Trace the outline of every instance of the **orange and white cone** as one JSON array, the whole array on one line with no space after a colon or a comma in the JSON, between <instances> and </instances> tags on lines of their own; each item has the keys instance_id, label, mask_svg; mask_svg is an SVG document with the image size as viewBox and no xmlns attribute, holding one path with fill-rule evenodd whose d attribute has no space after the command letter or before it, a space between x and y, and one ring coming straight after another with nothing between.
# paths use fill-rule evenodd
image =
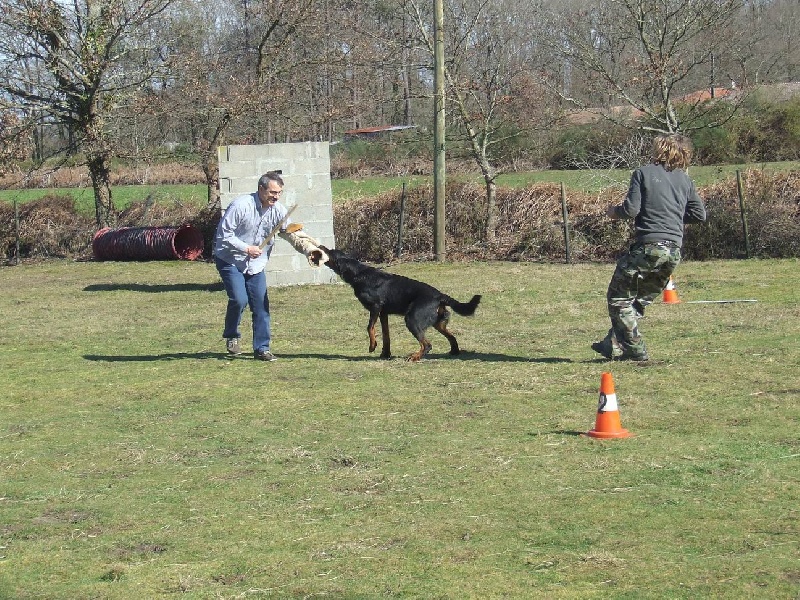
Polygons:
<instances>
[{"instance_id":1,"label":"orange and white cone","mask_svg":"<svg viewBox=\"0 0 800 600\"><path fill-rule=\"evenodd\" d=\"M623 438L629 437L633 434L622 428L620 416L618 409L617 402L612 374L608 372L604 372L601 376L601 380L598 409L596 420L595 428L587 432L587 436L604 439Z\"/></svg>"},{"instance_id":2,"label":"orange and white cone","mask_svg":"<svg viewBox=\"0 0 800 600\"><path fill-rule=\"evenodd\" d=\"M670 304L675 304L680 303L676 288L673 281L672 277L670 276L668 283L666 287L663 292L662 299L663 303Z\"/></svg>"}]
</instances>

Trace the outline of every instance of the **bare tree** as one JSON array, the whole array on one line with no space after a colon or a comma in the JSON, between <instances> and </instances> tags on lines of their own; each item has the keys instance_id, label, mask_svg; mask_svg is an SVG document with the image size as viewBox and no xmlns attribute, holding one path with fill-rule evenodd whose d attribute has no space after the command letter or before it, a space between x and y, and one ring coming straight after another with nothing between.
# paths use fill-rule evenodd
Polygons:
<instances>
[{"instance_id":1,"label":"bare tree","mask_svg":"<svg viewBox=\"0 0 800 600\"><path fill-rule=\"evenodd\" d=\"M255 47L257 81L264 100L269 102L269 110L260 111L266 118L265 126L260 130L268 135L264 141L284 141L290 139L334 140L337 130L371 124L382 124L386 116L386 107L391 101L389 89L393 92L398 69L396 32L397 18L390 15L382 3L357 3L350 0L286 0L282 2L260 0L252 3L251 9L256 17L251 28Z\"/></svg>"},{"instance_id":2,"label":"bare tree","mask_svg":"<svg viewBox=\"0 0 800 600\"><path fill-rule=\"evenodd\" d=\"M645 129L664 132L685 131L710 125L706 118L709 105L703 102L684 103L682 115L675 102L688 93L706 86L712 60L724 52L738 34L734 26L746 0L597 0L589 3L565 4L552 12L549 41L554 54L562 58L556 65L542 65L551 88L570 104L583 109L598 106L598 98L623 104L644 117L638 124ZM628 124L623 116L606 111L604 116L618 123ZM728 111L722 111L720 122L731 115L735 106L731 104Z\"/></svg>"},{"instance_id":3,"label":"bare tree","mask_svg":"<svg viewBox=\"0 0 800 600\"><path fill-rule=\"evenodd\" d=\"M777 4L778 23L777 27L782 44L778 46L783 49L785 80L790 82L797 81L800 76L800 43L798 39L800 35L800 4L787 0L780 0Z\"/></svg>"},{"instance_id":4,"label":"bare tree","mask_svg":"<svg viewBox=\"0 0 800 600\"><path fill-rule=\"evenodd\" d=\"M84 152L95 195L96 219L98 226L111 224L115 218L110 182L111 143L106 130L106 117L116 106L121 96L150 78L159 64L157 50L142 33L152 19L162 14L174 0L75 0L69 3L52 0L0 0L0 88L13 106L32 111L40 111L55 122L66 126L74 135L74 147L66 149L73 153L79 149Z\"/></svg>"},{"instance_id":5,"label":"bare tree","mask_svg":"<svg viewBox=\"0 0 800 600\"><path fill-rule=\"evenodd\" d=\"M712 74L712 79L725 78L738 87L750 87L770 79L780 68L782 50L777 52L775 40L778 29L774 20L774 3L748 2L740 16L740 28L748 32L748 35L738 36L724 51Z\"/></svg>"},{"instance_id":6,"label":"bare tree","mask_svg":"<svg viewBox=\"0 0 800 600\"><path fill-rule=\"evenodd\" d=\"M232 124L254 111L259 104L250 34L251 1L226 3L186 2L172 21L170 30L165 33L172 44L164 50L169 54L171 67L169 76L163 83L143 89L137 97L134 111L149 114L156 122L164 124L162 130L169 133L172 142L181 141L188 145L194 155L198 157L206 180L208 205L215 204L219 199L219 184L218 147L226 143L226 137Z\"/></svg>"},{"instance_id":7,"label":"bare tree","mask_svg":"<svg viewBox=\"0 0 800 600\"><path fill-rule=\"evenodd\" d=\"M306 110L295 110L291 100L301 97L297 104L302 106L309 72L316 73L316 65L327 64L325 56L315 54L312 50L323 36L315 35L325 24L320 20L322 0L289 0L285 2L266 0L231 0L227 2L186 2L172 21L165 37L171 41L162 50L170 59L171 69L168 77L142 89L127 107L128 120L133 121L143 114L156 123L163 123L162 130L190 147L193 154L198 156L206 179L209 205L219 200L218 147L230 143L268 143L278 140L283 141L298 130L307 135L314 122L306 116L318 114L318 106L312 100Z\"/></svg>"},{"instance_id":8,"label":"bare tree","mask_svg":"<svg viewBox=\"0 0 800 600\"><path fill-rule=\"evenodd\" d=\"M18 164L26 158L30 151L31 141L30 130L19 117L9 110L3 110L0 114L0 156L0 176L15 170Z\"/></svg>"},{"instance_id":9,"label":"bare tree","mask_svg":"<svg viewBox=\"0 0 800 600\"><path fill-rule=\"evenodd\" d=\"M454 0L445 4L445 44L446 48L445 75L448 102L454 105L458 120L465 133L468 148L483 177L486 193L486 240L491 243L495 240L497 219L496 192L496 178L500 174L493 151L496 147L523 132L523 122L512 123L512 115L520 116L519 105L530 99L534 85L530 75L528 58L537 51L529 25L535 21L539 6L537 2L523 4L501 0ZM422 43L432 57L434 49L429 16L417 0L409 0L408 4L416 23ZM528 105L529 124L532 113L545 114L545 104L541 103L533 110Z\"/></svg>"},{"instance_id":10,"label":"bare tree","mask_svg":"<svg viewBox=\"0 0 800 600\"><path fill-rule=\"evenodd\" d=\"M771 0L766 2L749 1L745 16L748 35L738 39L735 47L737 63L740 68L740 75L742 83L793 82L800 77L800 4L796 0Z\"/></svg>"}]
</instances>

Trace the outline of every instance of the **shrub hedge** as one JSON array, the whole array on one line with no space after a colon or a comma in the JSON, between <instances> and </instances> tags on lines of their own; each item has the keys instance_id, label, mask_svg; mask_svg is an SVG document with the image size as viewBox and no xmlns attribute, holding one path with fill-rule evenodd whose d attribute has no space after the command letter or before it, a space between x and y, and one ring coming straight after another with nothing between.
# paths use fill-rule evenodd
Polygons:
<instances>
[{"instance_id":1,"label":"shrub hedge","mask_svg":"<svg viewBox=\"0 0 800 600\"><path fill-rule=\"evenodd\" d=\"M494 241L487 242L485 229L486 215L484 187L473 183L454 183L447 185L446 247L450 260L468 259L559 262L565 260L566 254L560 188L557 184L535 184L521 189L502 187L497 190L498 224ZM395 260L400 241L403 260L425 260L433 257L433 188L422 186L406 191L404 229L398 239L401 201L400 193L387 193L374 198L353 200L334 206L334 230L338 247L367 262L383 263ZM800 171L773 173L753 169L742 173L746 222L748 226L751 256L762 258L800 257ZM91 258L91 241L96 229L93 220L76 212L71 198L51 196L19 206L19 258L67 257L81 259ZM624 197L625 188L609 187L597 195L566 189L571 257L573 261L612 261L631 241L632 223L624 221L612 221L604 216L606 207ZM684 240L684 257L699 260L740 258L747 255L736 182L734 178L699 189L710 215L706 224L689 226ZM140 203L132 205L118 215L118 226L176 226L189 222L203 231L206 242L204 256L209 258L213 233L219 217L219 206L207 207L199 213L194 206L171 202ZM0 202L0 248L6 260L17 259L17 238L13 206Z\"/></svg>"},{"instance_id":2,"label":"shrub hedge","mask_svg":"<svg viewBox=\"0 0 800 600\"><path fill-rule=\"evenodd\" d=\"M521 189L499 188L497 193L498 223L495 241L486 242L484 188L476 184L462 183L448 185L446 203L446 244L448 257L456 260L466 258L556 262L565 260L566 250L559 185L537 184ZM427 186L407 191L405 202L404 229L398 241L401 199L398 194L388 194L369 200L352 201L333 207L337 246L366 261L380 263L395 260L400 240L403 260L433 258L433 190ZM743 173L745 216L749 231L751 256L762 258L796 257L800 255L800 172L773 174L752 170ZM608 188L601 193L592 195L572 190L566 191L571 259L576 262L613 260L631 242L632 222L612 221L605 217L605 207L622 199L626 189ZM705 224L687 227L683 252L685 258L699 260L740 258L747 255L736 179L698 190L707 203L709 218Z\"/></svg>"}]
</instances>

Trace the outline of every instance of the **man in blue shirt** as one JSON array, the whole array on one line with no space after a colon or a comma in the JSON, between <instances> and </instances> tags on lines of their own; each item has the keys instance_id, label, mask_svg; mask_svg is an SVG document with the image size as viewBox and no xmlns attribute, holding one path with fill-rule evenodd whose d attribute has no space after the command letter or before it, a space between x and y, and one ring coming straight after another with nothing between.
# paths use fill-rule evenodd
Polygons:
<instances>
[{"instance_id":1,"label":"man in blue shirt","mask_svg":"<svg viewBox=\"0 0 800 600\"><path fill-rule=\"evenodd\" d=\"M270 351L271 323L265 270L274 244L275 233L290 242L297 251L306 255L311 266L318 266L324 262L319 243L304 232L301 225L291 223L286 207L278 202L284 187L284 182L279 172L272 171L260 176L256 193L239 196L227 207L217 227L214 241L213 256L228 297L223 334L226 341L227 353L241 354L239 326L244 309L249 306L252 316L254 358L273 362L276 358Z\"/></svg>"}]
</instances>

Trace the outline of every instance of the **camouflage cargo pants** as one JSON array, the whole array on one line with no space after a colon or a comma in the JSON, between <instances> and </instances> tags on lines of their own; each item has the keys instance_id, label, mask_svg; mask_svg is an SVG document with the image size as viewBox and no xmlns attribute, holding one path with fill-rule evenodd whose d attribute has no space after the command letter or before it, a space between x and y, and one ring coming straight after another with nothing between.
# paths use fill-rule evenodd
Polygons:
<instances>
[{"instance_id":1,"label":"camouflage cargo pants","mask_svg":"<svg viewBox=\"0 0 800 600\"><path fill-rule=\"evenodd\" d=\"M676 244L668 242L636 243L618 261L607 292L608 309L611 322L611 328L606 339L612 346L614 355L623 355L632 357L647 356L644 340L638 329L638 319L643 316L644 310L665 288L669 281L670 276L681 260L680 248Z\"/></svg>"}]
</instances>

